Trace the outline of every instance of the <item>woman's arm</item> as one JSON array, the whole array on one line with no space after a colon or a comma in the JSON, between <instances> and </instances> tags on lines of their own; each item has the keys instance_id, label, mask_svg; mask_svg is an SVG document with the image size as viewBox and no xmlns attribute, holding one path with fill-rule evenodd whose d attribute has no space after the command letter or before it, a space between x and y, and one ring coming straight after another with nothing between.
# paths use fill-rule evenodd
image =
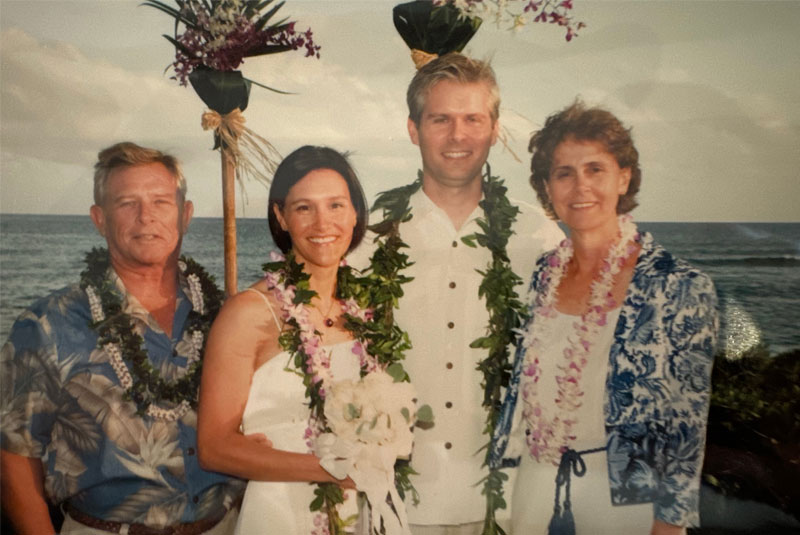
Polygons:
<instances>
[{"instance_id":1,"label":"woman's arm","mask_svg":"<svg viewBox=\"0 0 800 535\"><path fill-rule=\"evenodd\" d=\"M705 446L707 422L710 400L711 376L718 325L716 293L711 279L699 271L690 268L671 275L665 289L667 299L663 316L667 344L666 361L662 363L669 399L665 401L665 419L667 424L665 440L663 470L659 478L658 496L654 504L655 521L678 526L691 526L699 524L699 489Z\"/></svg>"},{"instance_id":2,"label":"woman's arm","mask_svg":"<svg viewBox=\"0 0 800 535\"><path fill-rule=\"evenodd\" d=\"M243 292L228 300L221 310L210 331L204 358L198 414L198 459L203 469L221 472L252 480L277 481L344 482L335 479L321 467L317 458L311 454L290 452L275 449L263 442L243 435L239 429L256 365L265 360L258 355L277 354L280 350L277 342L278 331L273 319L262 298L252 292Z\"/></svg>"}]
</instances>

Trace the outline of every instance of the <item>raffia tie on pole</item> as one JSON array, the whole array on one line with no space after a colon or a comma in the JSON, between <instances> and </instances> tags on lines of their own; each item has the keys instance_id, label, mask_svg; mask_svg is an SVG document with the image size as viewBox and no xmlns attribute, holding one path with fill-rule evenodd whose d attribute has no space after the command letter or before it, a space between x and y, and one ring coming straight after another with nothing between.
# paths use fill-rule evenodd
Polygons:
<instances>
[{"instance_id":1,"label":"raffia tie on pole","mask_svg":"<svg viewBox=\"0 0 800 535\"><path fill-rule=\"evenodd\" d=\"M267 140L256 134L245 126L245 120L240 109L237 108L224 116L211 109L202 115L201 124L204 130L214 130L220 150L222 169L223 203L225 292L229 297L238 293L237 246L235 203L235 189L234 182L238 180L243 196L245 193L243 175L253 178L268 185L280 158L280 154Z\"/></svg>"},{"instance_id":2,"label":"raffia tie on pole","mask_svg":"<svg viewBox=\"0 0 800 535\"><path fill-rule=\"evenodd\" d=\"M253 178L267 185L271 183L271 178L281 158L280 154L271 143L245 126L245 118L240 109L238 108L223 116L213 110L206 111L202 116L201 123L204 130L213 130L219 136L222 148L228 152L235 162L239 184L243 189L243 177Z\"/></svg>"},{"instance_id":3,"label":"raffia tie on pole","mask_svg":"<svg viewBox=\"0 0 800 535\"><path fill-rule=\"evenodd\" d=\"M433 54L417 49L411 49L410 53L417 70L418 70L431 61L437 58L438 56L437 54Z\"/></svg>"}]
</instances>

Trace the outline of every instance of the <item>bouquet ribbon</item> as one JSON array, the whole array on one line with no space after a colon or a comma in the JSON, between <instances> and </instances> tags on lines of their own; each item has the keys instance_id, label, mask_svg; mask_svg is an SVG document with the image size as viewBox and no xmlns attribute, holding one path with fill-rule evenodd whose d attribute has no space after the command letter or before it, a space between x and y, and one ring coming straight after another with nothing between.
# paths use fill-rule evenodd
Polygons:
<instances>
[{"instance_id":1,"label":"bouquet ribbon","mask_svg":"<svg viewBox=\"0 0 800 535\"><path fill-rule=\"evenodd\" d=\"M385 535L411 535L405 506L396 489L394 482L394 463L398 456L397 448L390 445L368 444L339 437L332 433L324 433L317 438L314 449L322 467L337 479L343 479L349 475L356 485L357 489L365 494L370 504L371 516L370 521L371 533L379 533L382 525Z\"/></svg>"}]
</instances>

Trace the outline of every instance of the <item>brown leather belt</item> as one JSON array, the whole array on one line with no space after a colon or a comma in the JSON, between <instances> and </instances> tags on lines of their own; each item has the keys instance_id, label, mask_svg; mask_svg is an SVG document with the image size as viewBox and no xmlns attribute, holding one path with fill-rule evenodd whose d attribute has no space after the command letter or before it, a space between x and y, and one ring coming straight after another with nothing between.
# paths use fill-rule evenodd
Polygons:
<instances>
[{"instance_id":1,"label":"brown leather belt","mask_svg":"<svg viewBox=\"0 0 800 535\"><path fill-rule=\"evenodd\" d=\"M221 515L216 516L189 523L184 523L158 528L136 523L128 524L95 518L67 504L66 511L69 516L78 522L92 528L113 533L122 533L125 526L127 526L127 535L199 535L213 528L224 518L229 510L224 510Z\"/></svg>"}]
</instances>

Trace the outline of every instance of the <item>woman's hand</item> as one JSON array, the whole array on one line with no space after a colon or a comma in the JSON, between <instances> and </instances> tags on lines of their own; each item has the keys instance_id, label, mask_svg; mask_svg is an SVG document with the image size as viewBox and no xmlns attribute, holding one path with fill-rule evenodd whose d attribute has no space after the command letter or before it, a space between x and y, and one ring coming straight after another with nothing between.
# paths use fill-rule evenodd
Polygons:
<instances>
[{"instance_id":1,"label":"woman's hand","mask_svg":"<svg viewBox=\"0 0 800 535\"><path fill-rule=\"evenodd\" d=\"M344 489L348 489L357 490L357 488L355 483L348 475L345 479L341 480L335 480L335 481L340 487Z\"/></svg>"},{"instance_id":2,"label":"woman's hand","mask_svg":"<svg viewBox=\"0 0 800 535\"><path fill-rule=\"evenodd\" d=\"M684 527L666 523L655 518L653 524L650 535L686 535L686 528Z\"/></svg>"}]
</instances>

